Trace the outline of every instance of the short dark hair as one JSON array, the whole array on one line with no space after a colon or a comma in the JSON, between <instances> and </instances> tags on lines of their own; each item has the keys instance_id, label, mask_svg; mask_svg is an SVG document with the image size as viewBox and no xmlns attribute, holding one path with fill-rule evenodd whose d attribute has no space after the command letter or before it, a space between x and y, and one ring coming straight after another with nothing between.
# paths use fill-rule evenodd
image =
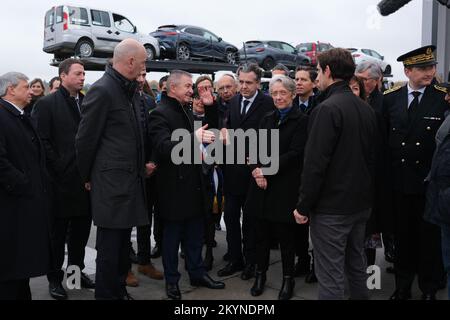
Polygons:
<instances>
[{"instance_id":1,"label":"short dark hair","mask_svg":"<svg viewBox=\"0 0 450 320\"><path fill-rule=\"evenodd\" d=\"M60 81L61 83L61 81L60 77L54 77L50 80L49 84L49 88L52 89L53 89L53 86L56 81Z\"/></svg>"},{"instance_id":2,"label":"short dark hair","mask_svg":"<svg viewBox=\"0 0 450 320\"><path fill-rule=\"evenodd\" d=\"M327 66L329 67L331 74L332 79L341 79L345 81L349 81L354 75L356 66L350 51L340 48L333 48L323 52L318 55L318 63L323 71L324 71Z\"/></svg>"},{"instance_id":3,"label":"short dark hair","mask_svg":"<svg viewBox=\"0 0 450 320\"><path fill-rule=\"evenodd\" d=\"M299 72L300 71L304 71L308 73L309 73L310 78L312 82L315 82L317 78L318 74L317 69L311 67L305 66L298 66L296 69L295 73Z\"/></svg>"},{"instance_id":4,"label":"short dark hair","mask_svg":"<svg viewBox=\"0 0 450 320\"><path fill-rule=\"evenodd\" d=\"M84 63L81 60L72 58L68 58L61 62L59 66L59 70L58 73L60 78L62 73L67 74L70 72L71 65L78 64L84 67Z\"/></svg>"},{"instance_id":5,"label":"short dark hair","mask_svg":"<svg viewBox=\"0 0 450 320\"><path fill-rule=\"evenodd\" d=\"M167 75L165 76L164 76L160 79L158 85L159 83L159 88L162 88L164 82L167 82L167 80L169 76Z\"/></svg>"},{"instance_id":6,"label":"short dark hair","mask_svg":"<svg viewBox=\"0 0 450 320\"><path fill-rule=\"evenodd\" d=\"M240 66L239 67L236 72L238 78L241 72L245 73L249 73L251 72L255 73L256 77L258 82L260 82L263 75L263 72L261 68L255 63L247 63Z\"/></svg>"}]
</instances>

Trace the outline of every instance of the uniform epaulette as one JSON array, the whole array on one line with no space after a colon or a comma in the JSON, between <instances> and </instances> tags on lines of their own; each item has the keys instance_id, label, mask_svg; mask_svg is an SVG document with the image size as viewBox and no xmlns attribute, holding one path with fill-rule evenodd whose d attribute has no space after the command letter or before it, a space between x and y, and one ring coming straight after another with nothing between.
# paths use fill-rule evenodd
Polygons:
<instances>
[{"instance_id":1,"label":"uniform epaulette","mask_svg":"<svg viewBox=\"0 0 450 320\"><path fill-rule=\"evenodd\" d=\"M434 85L434 88L439 91L446 93L448 93L448 89L447 88L436 85Z\"/></svg>"},{"instance_id":2,"label":"uniform epaulette","mask_svg":"<svg viewBox=\"0 0 450 320\"><path fill-rule=\"evenodd\" d=\"M398 86L394 87L388 90L387 90L382 94L386 95L393 92L397 91L403 87L401 86Z\"/></svg>"}]
</instances>

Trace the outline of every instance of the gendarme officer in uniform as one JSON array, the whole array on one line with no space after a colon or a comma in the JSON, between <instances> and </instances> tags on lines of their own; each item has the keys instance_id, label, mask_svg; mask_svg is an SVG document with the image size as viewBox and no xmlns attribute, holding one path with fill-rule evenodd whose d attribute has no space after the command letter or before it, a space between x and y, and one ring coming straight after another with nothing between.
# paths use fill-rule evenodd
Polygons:
<instances>
[{"instance_id":1,"label":"gendarme officer in uniform","mask_svg":"<svg viewBox=\"0 0 450 320\"><path fill-rule=\"evenodd\" d=\"M405 300L411 298L411 286L416 273L418 276L418 281L423 300L435 300L435 295L443 276L439 228L424 221L423 217L425 202L425 186L424 181L431 167L431 162L435 147L435 139L436 132L445 118L444 114L448 109L448 105L444 100L446 89L435 84L436 67L437 63L434 54L436 46L426 46L400 56L397 60L404 63L405 74L409 80L406 85L388 90L384 93L383 106L383 112L389 130L388 137L388 147L392 173L390 181L394 188L393 213L394 211L396 249L397 257L395 264L396 274L396 290L390 299Z\"/></svg>"}]
</instances>

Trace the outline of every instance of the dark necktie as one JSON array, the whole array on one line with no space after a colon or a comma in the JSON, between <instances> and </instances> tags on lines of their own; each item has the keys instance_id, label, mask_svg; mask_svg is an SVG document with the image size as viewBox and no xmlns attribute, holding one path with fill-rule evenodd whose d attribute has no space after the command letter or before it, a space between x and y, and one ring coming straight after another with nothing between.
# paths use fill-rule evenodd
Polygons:
<instances>
[{"instance_id":1,"label":"dark necktie","mask_svg":"<svg viewBox=\"0 0 450 320\"><path fill-rule=\"evenodd\" d=\"M250 101L248 100L244 100L243 105L243 107L241 111L241 117L243 118L246 114L247 110L246 110L248 106L250 103Z\"/></svg>"},{"instance_id":2,"label":"dark necktie","mask_svg":"<svg viewBox=\"0 0 450 320\"><path fill-rule=\"evenodd\" d=\"M421 92L416 91L412 92L414 98L410 105L408 109L408 114L410 122L413 118L413 116L417 110L419 106L419 98L421 94Z\"/></svg>"},{"instance_id":3,"label":"dark necktie","mask_svg":"<svg viewBox=\"0 0 450 320\"><path fill-rule=\"evenodd\" d=\"M302 112L306 112L307 106L306 105L302 103L301 105L300 103L300 108Z\"/></svg>"},{"instance_id":4,"label":"dark necktie","mask_svg":"<svg viewBox=\"0 0 450 320\"><path fill-rule=\"evenodd\" d=\"M79 103L79 98L74 98L77 108L78 111L81 115L81 111Z\"/></svg>"}]
</instances>

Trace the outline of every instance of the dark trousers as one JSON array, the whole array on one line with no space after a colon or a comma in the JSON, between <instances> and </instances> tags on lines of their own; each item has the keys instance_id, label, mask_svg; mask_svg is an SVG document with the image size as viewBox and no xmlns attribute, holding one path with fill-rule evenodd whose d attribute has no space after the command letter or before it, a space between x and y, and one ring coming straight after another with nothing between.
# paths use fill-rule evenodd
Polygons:
<instances>
[{"instance_id":1,"label":"dark trousers","mask_svg":"<svg viewBox=\"0 0 450 320\"><path fill-rule=\"evenodd\" d=\"M443 266L441 250L440 228L423 220L423 216L425 205L425 196L396 194L395 197L395 232L394 237L396 252L396 260L394 265L396 272L396 288L405 291L410 291L416 272L418 276L419 289L426 294L434 294L438 289L439 283L443 275Z\"/></svg>"},{"instance_id":2,"label":"dark trousers","mask_svg":"<svg viewBox=\"0 0 450 320\"><path fill-rule=\"evenodd\" d=\"M256 264L256 217L254 213L243 210L245 203L246 199L246 195L225 195L225 212L224 219L227 231L227 235L226 235L230 257L230 262L238 263L243 261L243 255L245 258L245 264ZM242 230L242 235L241 232L241 225L240 223L241 211L243 209Z\"/></svg>"},{"instance_id":3,"label":"dark trousers","mask_svg":"<svg viewBox=\"0 0 450 320\"><path fill-rule=\"evenodd\" d=\"M141 265L146 265L151 263L151 257L150 259L151 251L151 230L153 210L154 209L156 197L154 192L153 183L147 180L147 204L148 211L149 225L137 227L137 244L138 252L137 250L138 263Z\"/></svg>"},{"instance_id":4,"label":"dark trousers","mask_svg":"<svg viewBox=\"0 0 450 320\"><path fill-rule=\"evenodd\" d=\"M215 236L216 228L215 230L215 225L220 222L221 214L213 213L209 213L206 218L205 221L205 243L208 248L212 248L214 244Z\"/></svg>"},{"instance_id":5,"label":"dark trousers","mask_svg":"<svg viewBox=\"0 0 450 320\"><path fill-rule=\"evenodd\" d=\"M309 252L309 223L304 225L296 224L295 227L295 251L296 255L300 261L306 261L309 263L310 259Z\"/></svg>"},{"instance_id":6,"label":"dark trousers","mask_svg":"<svg viewBox=\"0 0 450 320\"><path fill-rule=\"evenodd\" d=\"M270 235L274 235L280 244L283 276L294 276L295 252L295 241L296 225L292 223L287 223L275 222L263 219L257 219L256 236L256 251L257 271L266 272L269 266L271 239Z\"/></svg>"},{"instance_id":7,"label":"dark trousers","mask_svg":"<svg viewBox=\"0 0 450 320\"><path fill-rule=\"evenodd\" d=\"M88 241L92 222L92 218L90 215L84 216L68 218L57 218L54 222L51 243L52 241L53 259L53 269L47 276L49 282L61 283L64 277L64 271L62 270L65 254L65 244L67 240L68 258L68 266L73 265L77 265L82 271L84 268L85 248Z\"/></svg>"},{"instance_id":8,"label":"dark trousers","mask_svg":"<svg viewBox=\"0 0 450 320\"><path fill-rule=\"evenodd\" d=\"M121 300L126 294L126 279L128 271L130 267L129 252L129 244L131 233L131 229L107 229L98 227L96 245L97 252L96 267L96 281L95 298L98 300Z\"/></svg>"},{"instance_id":9,"label":"dark trousers","mask_svg":"<svg viewBox=\"0 0 450 320\"><path fill-rule=\"evenodd\" d=\"M168 221L169 220L164 221L164 229L163 238L162 257L166 282L172 284L177 284L180 278L180 274L178 271L178 251L181 244L184 251L187 270L191 279L198 279L204 276L206 271L203 265L202 254L202 250L204 238L204 217L197 218L178 222Z\"/></svg>"},{"instance_id":10,"label":"dark trousers","mask_svg":"<svg viewBox=\"0 0 450 320\"><path fill-rule=\"evenodd\" d=\"M31 300L31 293L29 283L29 278L24 280L17 280L0 282L0 301L5 300Z\"/></svg>"}]
</instances>

